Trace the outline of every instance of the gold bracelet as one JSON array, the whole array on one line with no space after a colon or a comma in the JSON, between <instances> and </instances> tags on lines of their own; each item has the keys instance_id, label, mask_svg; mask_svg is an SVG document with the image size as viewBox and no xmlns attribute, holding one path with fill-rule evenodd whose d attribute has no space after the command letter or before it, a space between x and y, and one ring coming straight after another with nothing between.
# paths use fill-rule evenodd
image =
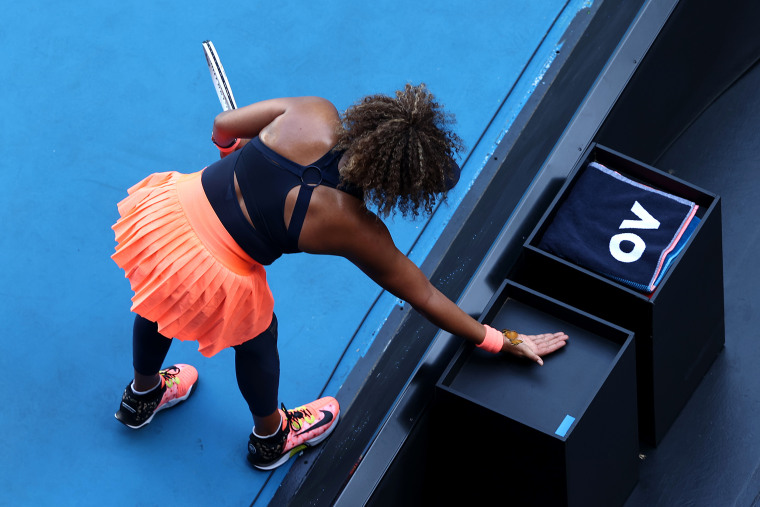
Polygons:
<instances>
[{"instance_id":1,"label":"gold bracelet","mask_svg":"<svg viewBox=\"0 0 760 507\"><path fill-rule=\"evenodd\" d=\"M515 346L520 344L524 342L523 341L518 339L519 335L516 331L505 329L503 331L502 329L502 334L508 339L509 339L511 345Z\"/></svg>"}]
</instances>

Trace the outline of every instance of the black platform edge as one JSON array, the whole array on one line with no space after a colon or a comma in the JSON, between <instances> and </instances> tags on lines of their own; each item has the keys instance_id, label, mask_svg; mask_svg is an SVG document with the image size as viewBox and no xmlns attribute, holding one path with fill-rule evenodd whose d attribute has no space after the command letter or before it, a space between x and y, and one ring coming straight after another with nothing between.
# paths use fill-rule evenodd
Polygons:
<instances>
[{"instance_id":1,"label":"black platform edge","mask_svg":"<svg viewBox=\"0 0 760 507\"><path fill-rule=\"evenodd\" d=\"M604 0L580 11L565 33L563 49L486 165L421 267L443 293L458 303L476 318L517 259L520 245L563 180L594 134L678 0L654 0L644 1ZM270 505L366 505L418 420L425 414L437 378L462 341L438 330L418 314L405 307L391 315L363 359L359 361L337 394L343 408L342 422L326 442L295 462L277 489ZM610 92L608 80L600 87L602 72L615 74L616 88ZM559 155L563 160L558 172L547 166ZM643 31L631 42L632 27L643 25ZM612 68L612 59L622 56L628 63ZM578 109L585 99L586 115ZM567 131L576 121L572 135Z\"/></svg>"}]
</instances>

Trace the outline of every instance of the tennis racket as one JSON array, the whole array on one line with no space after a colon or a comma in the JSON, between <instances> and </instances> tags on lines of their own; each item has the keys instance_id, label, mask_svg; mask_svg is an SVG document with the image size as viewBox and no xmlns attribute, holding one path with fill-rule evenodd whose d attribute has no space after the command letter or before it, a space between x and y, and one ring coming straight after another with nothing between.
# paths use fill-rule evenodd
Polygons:
<instances>
[{"instance_id":1,"label":"tennis racket","mask_svg":"<svg viewBox=\"0 0 760 507\"><path fill-rule=\"evenodd\" d=\"M202 43L205 56L214 86L224 112L236 108L236 103L229 84L226 74L213 44L209 39Z\"/></svg>"}]
</instances>

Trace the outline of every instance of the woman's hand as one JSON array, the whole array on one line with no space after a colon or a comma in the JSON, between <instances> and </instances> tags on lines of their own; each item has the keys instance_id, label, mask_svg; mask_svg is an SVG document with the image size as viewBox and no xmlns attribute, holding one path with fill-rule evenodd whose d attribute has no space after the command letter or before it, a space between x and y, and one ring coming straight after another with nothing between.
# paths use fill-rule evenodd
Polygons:
<instances>
[{"instance_id":1,"label":"woman's hand","mask_svg":"<svg viewBox=\"0 0 760 507\"><path fill-rule=\"evenodd\" d=\"M504 344L500 352L511 354L520 357L524 357L543 366L543 361L540 357L551 353L565 346L568 336L561 331L556 333L548 333L536 335L530 335L518 334L517 338L511 339L506 336L504 338Z\"/></svg>"}]
</instances>

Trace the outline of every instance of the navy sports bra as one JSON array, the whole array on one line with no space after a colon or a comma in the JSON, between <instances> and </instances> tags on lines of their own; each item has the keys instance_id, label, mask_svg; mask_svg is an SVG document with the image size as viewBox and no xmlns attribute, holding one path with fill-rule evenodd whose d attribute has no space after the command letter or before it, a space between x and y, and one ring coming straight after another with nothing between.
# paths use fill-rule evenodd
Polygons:
<instances>
[{"instance_id":1,"label":"navy sports bra","mask_svg":"<svg viewBox=\"0 0 760 507\"><path fill-rule=\"evenodd\" d=\"M321 185L338 188L340 183L338 167L342 152L331 151L312 164L303 166L284 157L268 147L258 137L253 139L244 147L207 167L202 174L202 185L211 205L225 228L246 253L263 265L269 265L284 253L299 253L298 240L314 187ZM301 186L289 225L285 227L284 218L285 200L291 189ZM234 188L235 174L253 226L246 219L239 205ZM349 186L340 185L340 189L361 199L361 192Z\"/></svg>"}]
</instances>

